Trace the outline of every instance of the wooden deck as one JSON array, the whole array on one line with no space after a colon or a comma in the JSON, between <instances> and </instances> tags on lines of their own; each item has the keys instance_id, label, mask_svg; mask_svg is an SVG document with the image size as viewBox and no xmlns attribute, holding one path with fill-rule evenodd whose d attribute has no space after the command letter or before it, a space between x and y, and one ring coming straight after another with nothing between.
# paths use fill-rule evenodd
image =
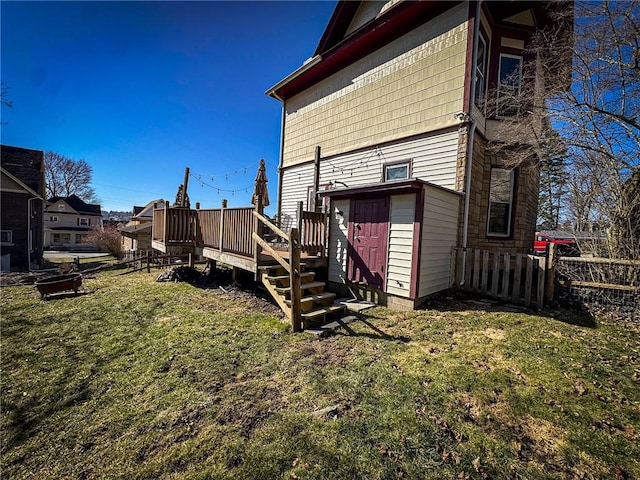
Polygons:
<instances>
[{"instance_id":1,"label":"wooden deck","mask_svg":"<svg viewBox=\"0 0 640 480\"><path fill-rule=\"evenodd\" d=\"M342 311L341 307L329 303L336 295L324 295L324 282L301 283L301 279L313 274L302 272L307 268L327 267L328 212L305 212L300 202L298 210L298 227L285 232L263 215L263 210L258 196L257 205L252 207L227 208L224 200L221 209L192 209L181 207L170 207L168 202L161 208L154 208L152 234L152 247L164 253L177 249L188 250L191 254L201 250L204 257L216 262L251 272L262 282L291 320L293 332L301 330L303 321L306 327L332 313ZM307 296L303 300L301 295L306 292ZM305 312L300 311L303 304Z\"/></svg>"},{"instance_id":2,"label":"wooden deck","mask_svg":"<svg viewBox=\"0 0 640 480\"><path fill-rule=\"evenodd\" d=\"M170 207L167 202L164 207L154 209L152 236L152 248L166 254L171 248L194 249L202 249L203 257L231 266L254 272L261 266L277 263L274 254L288 262L290 258L288 235L276 228L277 232L268 232L260 218L264 218L258 207L227 208L224 202L220 209L192 209L180 207ZM300 203L298 229L300 240L297 246L301 257L311 267L327 266L326 250L328 229L328 214L320 212L307 212L303 210ZM271 253L259 244L260 240L268 244L275 253Z\"/></svg>"}]
</instances>

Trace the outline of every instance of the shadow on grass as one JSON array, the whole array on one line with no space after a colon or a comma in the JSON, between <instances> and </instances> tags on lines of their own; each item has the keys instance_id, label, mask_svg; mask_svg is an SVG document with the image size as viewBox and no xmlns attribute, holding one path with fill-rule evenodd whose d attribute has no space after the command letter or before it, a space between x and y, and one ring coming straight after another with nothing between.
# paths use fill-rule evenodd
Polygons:
<instances>
[{"instance_id":1,"label":"shadow on grass","mask_svg":"<svg viewBox=\"0 0 640 480\"><path fill-rule=\"evenodd\" d=\"M478 311L507 312L529 314L544 317L572 325L590 328L598 328L596 317L591 313L586 305L578 302L565 305L555 302L550 306L539 311L534 308L528 308L521 305L516 305L491 298L468 292L452 290L448 290L428 298L421 306L420 310L436 310L446 312L457 312L473 310Z\"/></svg>"},{"instance_id":2,"label":"shadow on grass","mask_svg":"<svg viewBox=\"0 0 640 480\"><path fill-rule=\"evenodd\" d=\"M63 292L50 294L46 294L42 299L44 301L52 301L84 296L93 293L93 291L82 290L84 291L72 292Z\"/></svg>"},{"instance_id":3,"label":"shadow on grass","mask_svg":"<svg viewBox=\"0 0 640 480\"><path fill-rule=\"evenodd\" d=\"M349 324L339 319L334 321L336 322L348 336L371 338L375 340L382 340L406 343L411 341L411 337L389 335L381 329L373 324L368 316L362 313L353 313L352 315L356 317L358 322L366 326L369 331L361 332L357 332L350 327ZM338 332L333 331L334 334Z\"/></svg>"}]
</instances>

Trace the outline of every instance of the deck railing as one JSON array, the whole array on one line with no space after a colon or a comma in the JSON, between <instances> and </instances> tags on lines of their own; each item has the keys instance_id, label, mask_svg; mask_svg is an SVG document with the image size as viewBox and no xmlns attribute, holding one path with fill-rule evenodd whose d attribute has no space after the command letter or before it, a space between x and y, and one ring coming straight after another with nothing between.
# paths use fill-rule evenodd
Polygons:
<instances>
[{"instance_id":1,"label":"deck railing","mask_svg":"<svg viewBox=\"0 0 640 480\"><path fill-rule=\"evenodd\" d=\"M190 245L211 248L249 258L255 257L255 241L252 235L256 230L254 212L256 207L247 207L227 208L224 200L222 207L217 209L191 209L180 207L169 207L167 203L162 209L154 209L152 235L153 241L168 245ZM311 255L326 256L328 229L328 213L303 211L300 203L298 214L299 247L301 252ZM260 229L259 237L264 238Z\"/></svg>"},{"instance_id":2,"label":"deck railing","mask_svg":"<svg viewBox=\"0 0 640 480\"><path fill-rule=\"evenodd\" d=\"M198 217L196 211L183 207L170 207L167 201L163 209L154 209L153 217L152 240L157 242L161 242L166 245L195 245L198 235Z\"/></svg>"},{"instance_id":3,"label":"deck railing","mask_svg":"<svg viewBox=\"0 0 640 480\"><path fill-rule=\"evenodd\" d=\"M327 255L326 251L328 234L328 215L327 211L319 212L304 211L302 207L303 203L299 201L297 214L298 222L298 230L300 237L300 245L301 251L310 254L319 254L323 257Z\"/></svg>"}]
</instances>

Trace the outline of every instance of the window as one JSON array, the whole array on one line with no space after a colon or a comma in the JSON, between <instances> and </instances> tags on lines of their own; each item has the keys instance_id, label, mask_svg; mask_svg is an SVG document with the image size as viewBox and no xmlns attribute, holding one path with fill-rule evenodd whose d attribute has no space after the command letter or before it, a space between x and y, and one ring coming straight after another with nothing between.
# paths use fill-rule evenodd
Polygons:
<instances>
[{"instance_id":1,"label":"window","mask_svg":"<svg viewBox=\"0 0 640 480\"><path fill-rule=\"evenodd\" d=\"M59 217L57 216L50 216L50 222L54 222L54 223L59 221Z\"/></svg>"},{"instance_id":2,"label":"window","mask_svg":"<svg viewBox=\"0 0 640 480\"><path fill-rule=\"evenodd\" d=\"M57 207L58 211L64 211L65 209L65 205L61 203L60 205L59 203Z\"/></svg>"},{"instance_id":3,"label":"window","mask_svg":"<svg viewBox=\"0 0 640 480\"><path fill-rule=\"evenodd\" d=\"M475 104L478 108L483 108L485 98L486 82L487 60L487 50L486 41L481 33L479 36L479 42L477 48L476 73L475 84L475 92L474 96Z\"/></svg>"},{"instance_id":4,"label":"window","mask_svg":"<svg viewBox=\"0 0 640 480\"><path fill-rule=\"evenodd\" d=\"M487 234L493 236L509 236L511 232L511 224L515 171L502 168L492 168L490 182L488 222Z\"/></svg>"},{"instance_id":5,"label":"window","mask_svg":"<svg viewBox=\"0 0 640 480\"><path fill-rule=\"evenodd\" d=\"M75 243L77 244L82 243L85 236L81 234L76 234L75 237Z\"/></svg>"},{"instance_id":6,"label":"window","mask_svg":"<svg viewBox=\"0 0 640 480\"><path fill-rule=\"evenodd\" d=\"M78 218L78 225L81 226L89 226L90 224L90 219L88 218L84 218L80 217L82 218Z\"/></svg>"},{"instance_id":7,"label":"window","mask_svg":"<svg viewBox=\"0 0 640 480\"><path fill-rule=\"evenodd\" d=\"M2 230L0 233L0 244L7 245L11 245L13 244L12 239L12 230Z\"/></svg>"},{"instance_id":8,"label":"window","mask_svg":"<svg viewBox=\"0 0 640 480\"><path fill-rule=\"evenodd\" d=\"M520 92L522 71L522 62L523 60L521 56L505 54L500 54L499 74L498 83L498 96L497 100L498 116L504 117L517 115L519 113L517 105L515 101L516 97Z\"/></svg>"},{"instance_id":9,"label":"window","mask_svg":"<svg viewBox=\"0 0 640 480\"><path fill-rule=\"evenodd\" d=\"M410 160L397 163L384 165L384 181L391 181L395 180L408 179L410 176L411 164Z\"/></svg>"},{"instance_id":10,"label":"window","mask_svg":"<svg viewBox=\"0 0 640 480\"><path fill-rule=\"evenodd\" d=\"M53 234L52 237L52 243L57 244L65 243L69 243L70 241L70 234Z\"/></svg>"}]
</instances>

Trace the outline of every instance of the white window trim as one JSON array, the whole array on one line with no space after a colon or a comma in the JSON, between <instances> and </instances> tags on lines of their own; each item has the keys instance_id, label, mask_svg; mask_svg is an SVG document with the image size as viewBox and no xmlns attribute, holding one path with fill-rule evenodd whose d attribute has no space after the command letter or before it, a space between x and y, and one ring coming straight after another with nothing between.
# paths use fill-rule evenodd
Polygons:
<instances>
[{"instance_id":1,"label":"white window trim","mask_svg":"<svg viewBox=\"0 0 640 480\"><path fill-rule=\"evenodd\" d=\"M78 225L81 226L90 226L90 219L87 217L79 217L78 221ZM87 223L82 223L85 222Z\"/></svg>"},{"instance_id":2,"label":"white window trim","mask_svg":"<svg viewBox=\"0 0 640 480\"><path fill-rule=\"evenodd\" d=\"M55 223L59 222L59 217L54 215L53 215L51 216L50 217L50 222Z\"/></svg>"},{"instance_id":3,"label":"white window trim","mask_svg":"<svg viewBox=\"0 0 640 480\"><path fill-rule=\"evenodd\" d=\"M486 99L486 92L487 84L486 80L488 68L488 61L489 57L488 53L488 44L483 35L480 31L478 36L479 42L477 46L476 56L477 54L476 62L476 91L473 92L474 98L474 104L477 108L482 110L484 107ZM480 43L484 44L484 71L479 70L479 57L478 55ZM483 77L482 78L482 89L480 99L478 99L477 90L477 85L479 76Z\"/></svg>"},{"instance_id":4,"label":"white window trim","mask_svg":"<svg viewBox=\"0 0 640 480\"><path fill-rule=\"evenodd\" d=\"M491 202L491 177L490 175L489 190L489 194L487 216L487 222L486 229L488 237L496 237L507 238L511 236L512 225L512 221L514 205L515 181L515 169L510 169L498 167L492 167L490 173L496 170L504 170L509 171L510 177L509 208L507 219L507 233L490 232L491 208L492 203L504 203L502 202Z\"/></svg>"},{"instance_id":5,"label":"white window trim","mask_svg":"<svg viewBox=\"0 0 640 480\"><path fill-rule=\"evenodd\" d=\"M407 161L395 162L387 164L384 164L383 169L383 181L385 182L402 180L406 180L411 178L411 172L412 160L405 160ZM388 173L389 169L401 168L406 166L406 177L402 178L388 179Z\"/></svg>"},{"instance_id":6,"label":"white window trim","mask_svg":"<svg viewBox=\"0 0 640 480\"><path fill-rule=\"evenodd\" d=\"M502 58L511 58L519 60L518 85L517 93L520 94L521 90L522 82L522 76L523 64L524 60L522 55L517 55L504 53L500 53L498 62L497 100L496 98L497 106L496 113L497 118L511 118L515 115L500 115L500 104L501 92L500 92L502 84L500 80L501 78L502 62ZM519 112L519 110L516 114L516 116Z\"/></svg>"}]
</instances>

